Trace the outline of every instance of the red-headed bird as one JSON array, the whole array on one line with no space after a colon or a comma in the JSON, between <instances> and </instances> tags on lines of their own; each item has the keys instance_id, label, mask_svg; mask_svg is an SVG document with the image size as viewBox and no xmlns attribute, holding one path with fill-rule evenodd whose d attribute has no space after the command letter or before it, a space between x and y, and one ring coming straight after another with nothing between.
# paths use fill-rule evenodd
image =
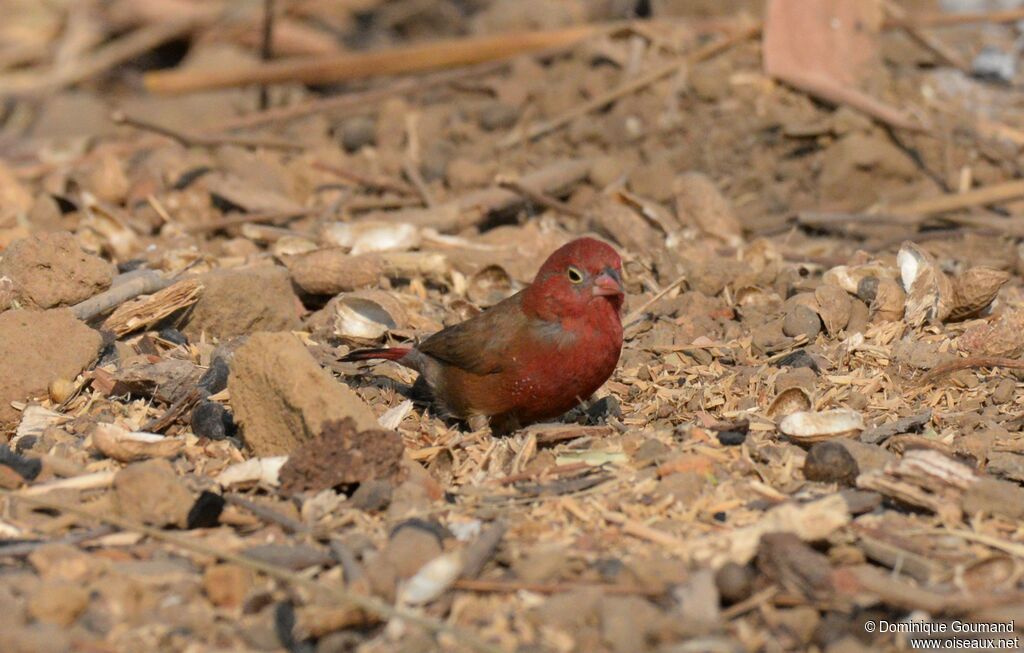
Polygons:
<instances>
[{"instance_id":1,"label":"red-headed bird","mask_svg":"<svg viewBox=\"0 0 1024 653\"><path fill-rule=\"evenodd\" d=\"M466 321L441 330L415 346L357 350L342 358L343 362L386 358L418 372L441 409L477 428L486 417L495 431L506 432L527 424L558 417L589 397L611 376L619 359L624 337L620 315L624 299L621 258L609 245L591 238L580 238L565 245L549 255L530 286Z\"/></svg>"}]
</instances>

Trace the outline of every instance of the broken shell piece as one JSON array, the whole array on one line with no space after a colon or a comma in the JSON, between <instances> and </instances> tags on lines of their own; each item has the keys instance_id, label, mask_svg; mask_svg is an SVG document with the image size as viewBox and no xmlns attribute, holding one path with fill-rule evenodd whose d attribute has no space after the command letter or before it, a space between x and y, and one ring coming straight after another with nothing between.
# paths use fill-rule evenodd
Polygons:
<instances>
[{"instance_id":1,"label":"broken shell piece","mask_svg":"<svg viewBox=\"0 0 1024 653\"><path fill-rule=\"evenodd\" d=\"M249 484L262 483L266 485L275 487L279 485L279 472L288 459L287 455L274 457L254 458L232 465L220 473L216 480L223 487L229 487L242 484Z\"/></svg>"},{"instance_id":2,"label":"broken shell piece","mask_svg":"<svg viewBox=\"0 0 1024 653\"><path fill-rule=\"evenodd\" d=\"M333 307L334 314L330 323L334 335L341 337L369 339L378 339L389 331L407 323L408 317L405 308L394 296L382 291L366 290L342 295L328 304L327 311Z\"/></svg>"},{"instance_id":3,"label":"broken shell piece","mask_svg":"<svg viewBox=\"0 0 1024 653\"><path fill-rule=\"evenodd\" d=\"M93 447L105 456L121 462L130 462L152 458L169 458L178 454L186 444L183 439L169 438L158 434L142 432L132 432L113 424L100 423L96 426L91 437Z\"/></svg>"},{"instance_id":4,"label":"broken shell piece","mask_svg":"<svg viewBox=\"0 0 1024 653\"><path fill-rule=\"evenodd\" d=\"M949 316L949 320L960 320L979 315L993 302L1002 286L1008 281L1010 276L1007 272L988 267L980 266L967 269L954 283L956 302Z\"/></svg>"},{"instance_id":5,"label":"broken shell piece","mask_svg":"<svg viewBox=\"0 0 1024 653\"><path fill-rule=\"evenodd\" d=\"M849 321L852 310L852 303L850 295L844 290L838 287L824 284L816 289L814 295L818 305L818 312L827 331L830 335L834 335L846 327Z\"/></svg>"},{"instance_id":6,"label":"broken shell piece","mask_svg":"<svg viewBox=\"0 0 1024 653\"><path fill-rule=\"evenodd\" d=\"M884 321L897 321L903 317L906 301L906 294L898 282L893 279L878 279L875 295L870 304L871 314L879 320Z\"/></svg>"},{"instance_id":7,"label":"broken shell piece","mask_svg":"<svg viewBox=\"0 0 1024 653\"><path fill-rule=\"evenodd\" d=\"M902 285L907 294L905 305L905 319L911 326L918 327L926 322L939 323L948 318L956 302L953 280L940 270L933 257L915 244L908 241L903 244L897 256L897 262L900 272Z\"/></svg>"},{"instance_id":8,"label":"broken shell piece","mask_svg":"<svg viewBox=\"0 0 1024 653\"><path fill-rule=\"evenodd\" d=\"M390 251L404 251L417 247L421 242L421 235L419 230L412 224L375 221L362 221L353 223L335 222L325 226L321 232L321 243L326 246L338 246L350 249L350 254Z\"/></svg>"},{"instance_id":9,"label":"broken shell piece","mask_svg":"<svg viewBox=\"0 0 1024 653\"><path fill-rule=\"evenodd\" d=\"M839 287L851 294L856 295L861 282L865 279L872 277L880 279L884 278L895 279L896 271L890 267L876 262L853 266L847 266L843 265L834 267L824 273L822 279L823 283Z\"/></svg>"},{"instance_id":10,"label":"broken shell piece","mask_svg":"<svg viewBox=\"0 0 1024 653\"><path fill-rule=\"evenodd\" d=\"M767 416L775 420L779 420L785 417L796 413L810 410L812 406L812 399L808 391L801 387L797 386L793 386L777 394L767 409Z\"/></svg>"},{"instance_id":11,"label":"broken shell piece","mask_svg":"<svg viewBox=\"0 0 1024 653\"><path fill-rule=\"evenodd\" d=\"M778 430L796 444L807 445L828 440L855 436L865 429L863 418L860 413L849 409L834 409L820 412L803 411L791 414L783 418L778 424Z\"/></svg>"},{"instance_id":12,"label":"broken shell piece","mask_svg":"<svg viewBox=\"0 0 1024 653\"><path fill-rule=\"evenodd\" d=\"M420 570L400 587L398 593L398 604L410 606L422 605L432 602L449 589L462 572L463 564L463 559L461 551L453 551L439 556L424 564Z\"/></svg>"}]
</instances>

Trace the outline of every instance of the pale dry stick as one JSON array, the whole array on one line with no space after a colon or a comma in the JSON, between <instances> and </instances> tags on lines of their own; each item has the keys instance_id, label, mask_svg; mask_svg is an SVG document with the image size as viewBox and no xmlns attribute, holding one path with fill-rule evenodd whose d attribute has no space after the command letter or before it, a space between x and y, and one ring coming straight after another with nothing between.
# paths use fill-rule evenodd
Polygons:
<instances>
[{"instance_id":1,"label":"pale dry stick","mask_svg":"<svg viewBox=\"0 0 1024 653\"><path fill-rule=\"evenodd\" d=\"M532 31L444 40L374 51L290 60L217 70L176 70L147 73L144 78L146 89L155 94L176 94L260 84L298 83L311 84L335 83L385 75L412 73L491 61L575 43L608 29L606 24L587 24L546 31Z\"/></svg>"},{"instance_id":2,"label":"pale dry stick","mask_svg":"<svg viewBox=\"0 0 1024 653\"><path fill-rule=\"evenodd\" d=\"M210 131L228 131L261 127L266 125L287 123L320 113L328 113L336 117L350 111L355 111L377 102L396 96L425 92L468 77L482 76L495 73L507 66L507 62L491 62L455 70L440 72L424 78L401 79L384 87L314 99L300 104L250 114L218 123L211 127Z\"/></svg>"},{"instance_id":3,"label":"pale dry stick","mask_svg":"<svg viewBox=\"0 0 1024 653\"><path fill-rule=\"evenodd\" d=\"M7 490L0 490L0 496L40 508L67 513L112 526L127 532L135 532L192 552L248 568L280 581L315 592L322 592L337 601L355 606L386 619L397 618L422 627L433 633L447 635L465 646L484 653L505 653L502 649L481 640L476 635L451 625L401 608L397 608L374 597L349 591L334 584L323 584L280 567L234 552L217 549L213 547L170 532L148 526L107 512L100 514L94 513L80 507L28 496Z\"/></svg>"},{"instance_id":4,"label":"pale dry stick","mask_svg":"<svg viewBox=\"0 0 1024 653\"><path fill-rule=\"evenodd\" d=\"M664 288L659 291L650 299L638 308L633 311L623 320L624 328L628 328L638 322L643 315L656 303L664 297L670 292L681 285L686 281L686 274L679 276Z\"/></svg>"},{"instance_id":5,"label":"pale dry stick","mask_svg":"<svg viewBox=\"0 0 1024 653\"><path fill-rule=\"evenodd\" d=\"M165 278L157 272L148 270L125 273L120 283L117 278L111 288L71 307L73 314L81 320L87 321L99 316L129 300L144 294L150 294L168 287L173 283L173 279Z\"/></svg>"},{"instance_id":6,"label":"pale dry stick","mask_svg":"<svg viewBox=\"0 0 1024 653\"><path fill-rule=\"evenodd\" d=\"M1024 369L1024 360L1002 357L979 356L959 359L934 367L921 377L920 384L932 383L951 372L967 369L986 367L1014 369Z\"/></svg>"},{"instance_id":7,"label":"pale dry stick","mask_svg":"<svg viewBox=\"0 0 1024 653\"><path fill-rule=\"evenodd\" d=\"M1015 180L971 190L963 193L949 194L882 207L885 212L892 214L937 214L961 209L1000 203L1024 197L1024 180Z\"/></svg>"},{"instance_id":8,"label":"pale dry stick","mask_svg":"<svg viewBox=\"0 0 1024 653\"><path fill-rule=\"evenodd\" d=\"M905 24L921 28L930 28L954 26L976 23L988 23L995 24L1016 22L1024 19L1024 9L1019 8L1005 11L966 13L954 13L944 12L911 14L905 20L895 21L891 19L884 22L884 28L901 27Z\"/></svg>"},{"instance_id":9,"label":"pale dry stick","mask_svg":"<svg viewBox=\"0 0 1024 653\"><path fill-rule=\"evenodd\" d=\"M416 195L416 189L402 181L384 176L350 170L320 161L315 161L311 164L313 168L366 187L372 190L392 191L404 195Z\"/></svg>"},{"instance_id":10,"label":"pale dry stick","mask_svg":"<svg viewBox=\"0 0 1024 653\"><path fill-rule=\"evenodd\" d=\"M951 535L967 540L983 544L1017 557L1024 558L1024 544L1007 541L991 536L961 529L924 529L916 532L925 534L946 536Z\"/></svg>"},{"instance_id":11,"label":"pale dry stick","mask_svg":"<svg viewBox=\"0 0 1024 653\"><path fill-rule=\"evenodd\" d=\"M940 39L924 31L917 26L907 21L907 12L901 7L891 0L883 0L885 12L890 15L890 24L900 29L910 38L937 56L945 63L969 74L971 70L970 65L954 50Z\"/></svg>"},{"instance_id":12,"label":"pale dry stick","mask_svg":"<svg viewBox=\"0 0 1024 653\"><path fill-rule=\"evenodd\" d=\"M228 134L212 135L188 132L157 124L145 119L130 116L118 111L111 114L111 121L119 125L123 125L150 132L172 139L185 147L214 147L226 145L245 147L290 150L294 151L303 150L306 146L300 143L269 138L226 135Z\"/></svg>"},{"instance_id":13,"label":"pale dry stick","mask_svg":"<svg viewBox=\"0 0 1024 653\"><path fill-rule=\"evenodd\" d=\"M762 31L759 24L741 30L737 33L707 45L690 54L625 83L618 87L574 107L560 115L534 126L526 131L513 134L498 143L498 148L505 149L516 146L524 142L533 141L562 128L579 118L603 108L621 98L639 91L679 71L687 64L697 63L709 59L734 46L756 36Z\"/></svg>"}]
</instances>

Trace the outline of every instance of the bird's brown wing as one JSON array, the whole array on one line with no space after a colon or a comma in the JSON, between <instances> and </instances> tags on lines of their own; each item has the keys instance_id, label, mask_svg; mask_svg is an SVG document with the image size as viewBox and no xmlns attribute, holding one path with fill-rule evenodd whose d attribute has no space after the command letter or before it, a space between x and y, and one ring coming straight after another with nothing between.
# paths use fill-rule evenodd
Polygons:
<instances>
[{"instance_id":1,"label":"bird's brown wing","mask_svg":"<svg viewBox=\"0 0 1024 653\"><path fill-rule=\"evenodd\" d=\"M509 362L509 350L524 322L520 304L522 293L517 293L467 321L448 327L434 334L419 344L415 349L444 363L477 375L488 375L500 373Z\"/></svg>"}]
</instances>

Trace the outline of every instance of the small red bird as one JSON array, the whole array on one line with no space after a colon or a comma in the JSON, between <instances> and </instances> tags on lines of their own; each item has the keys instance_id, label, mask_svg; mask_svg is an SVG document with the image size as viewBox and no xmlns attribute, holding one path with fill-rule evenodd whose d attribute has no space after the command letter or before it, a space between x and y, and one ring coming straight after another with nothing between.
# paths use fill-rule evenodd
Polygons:
<instances>
[{"instance_id":1,"label":"small red bird","mask_svg":"<svg viewBox=\"0 0 1024 653\"><path fill-rule=\"evenodd\" d=\"M476 429L486 417L495 431L506 432L523 425L560 416L594 393L614 372L624 339L620 315L624 298L620 257L609 245L591 238L580 238L565 245L549 255L530 286L468 320L439 331L416 346L357 350L342 358L343 362L386 358L416 371L442 409L453 416L467 421Z\"/></svg>"}]
</instances>

